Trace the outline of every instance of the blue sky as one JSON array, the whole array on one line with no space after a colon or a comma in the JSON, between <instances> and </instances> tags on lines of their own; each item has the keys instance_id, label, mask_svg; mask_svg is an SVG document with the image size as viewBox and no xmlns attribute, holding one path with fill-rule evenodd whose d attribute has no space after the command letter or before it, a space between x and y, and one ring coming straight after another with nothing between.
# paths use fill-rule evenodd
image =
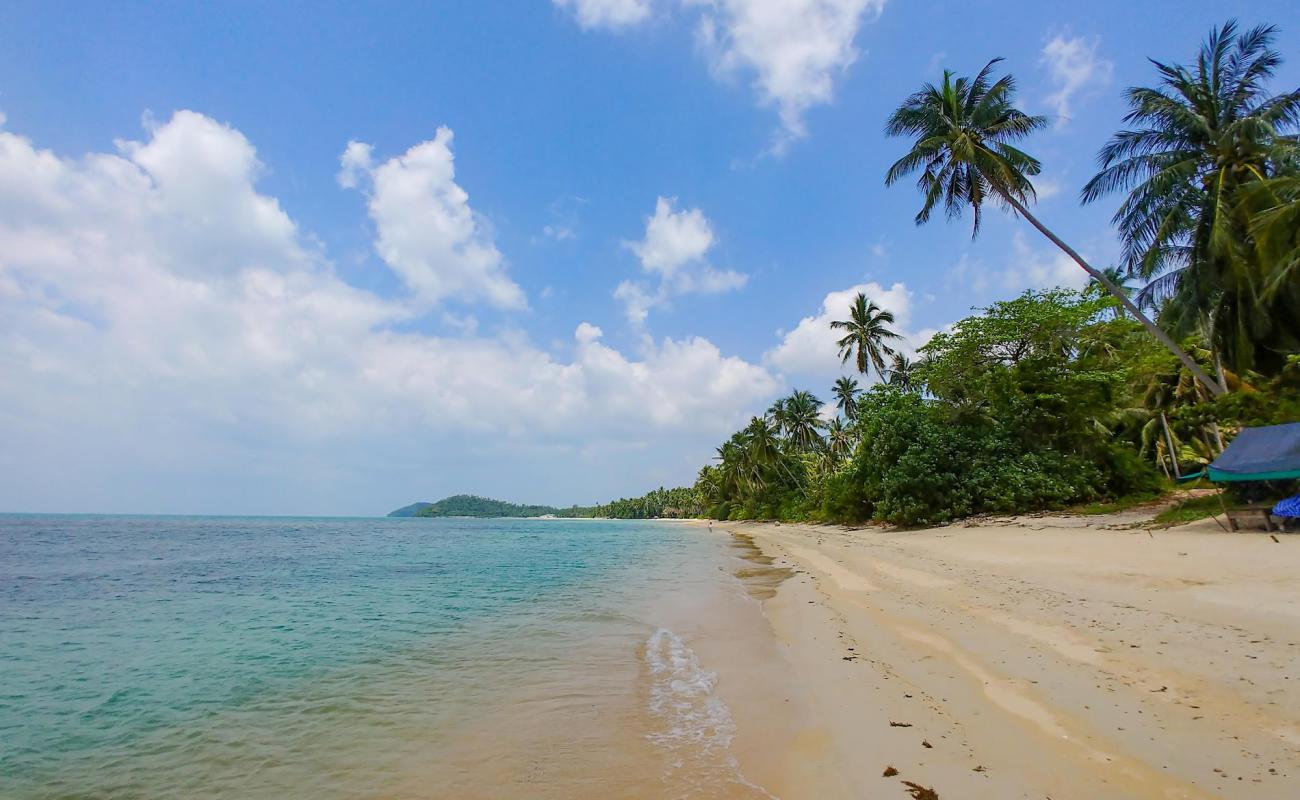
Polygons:
<instances>
[{"instance_id":1,"label":"blue sky","mask_svg":"<svg viewBox=\"0 0 1300 800\"><path fill-rule=\"evenodd\" d=\"M1097 264L1115 257L1109 202L1082 209L1076 200L1100 146L1121 121L1123 87L1153 80L1147 57L1185 61L1225 10L1209 2L1041 3L1027 9L889 0L487 0L444 4L243 3L179 4L7 3L0 11L0 431L0 510L366 514L463 490L532 502L588 502L689 481L720 439L791 386L827 393L837 370L824 322L860 286L894 309L912 346L977 306L1030 288L1079 282L1077 272L1024 224L994 213L974 243L966 222L912 225L919 198L912 186L883 187L883 173L906 145L881 133L889 109L945 67L970 74L995 55L1019 78L1021 107L1053 119L1026 147L1044 162L1039 212ZM1291 3L1258 1L1235 8L1243 23L1276 22L1281 53L1300 53L1300 14ZM1284 65L1277 87L1300 82L1300 61Z\"/></svg>"}]
</instances>

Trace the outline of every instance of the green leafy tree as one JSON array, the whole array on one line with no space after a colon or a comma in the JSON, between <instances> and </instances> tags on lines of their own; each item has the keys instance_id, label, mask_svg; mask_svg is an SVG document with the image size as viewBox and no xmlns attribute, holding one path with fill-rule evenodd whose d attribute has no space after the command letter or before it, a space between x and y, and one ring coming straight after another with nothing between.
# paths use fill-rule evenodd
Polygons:
<instances>
[{"instance_id":1,"label":"green leafy tree","mask_svg":"<svg viewBox=\"0 0 1300 800\"><path fill-rule=\"evenodd\" d=\"M870 366L875 368L883 380L885 371L885 359L893 355L895 351L887 345L888 341L900 339L900 335L888 328L896 322L892 312L882 309L859 292L851 303L849 320L834 320L829 324L833 330L842 330L847 333L837 341L842 364L852 359L859 373L866 375Z\"/></svg>"},{"instance_id":2,"label":"green leafy tree","mask_svg":"<svg viewBox=\"0 0 1300 800\"><path fill-rule=\"evenodd\" d=\"M918 185L925 199L916 217L917 225L927 222L936 206L942 204L949 218L956 218L968 207L974 215L973 236L979 232L983 204L989 200L1012 209L1051 241L1118 299L1124 308L1217 394L1227 391L1199 367L1168 334L1143 314L1131 299L1034 216L1026 206L1037 198L1029 177L1041 173L1040 162L1014 145L1046 124L1045 118L1026 114L1014 106L1015 81L1009 74L994 80L993 69L1001 59L993 59L972 79L945 71L940 87L929 83L906 99L890 116L885 131L890 135L914 138L912 149L888 169L886 186L920 170Z\"/></svg>"}]
</instances>

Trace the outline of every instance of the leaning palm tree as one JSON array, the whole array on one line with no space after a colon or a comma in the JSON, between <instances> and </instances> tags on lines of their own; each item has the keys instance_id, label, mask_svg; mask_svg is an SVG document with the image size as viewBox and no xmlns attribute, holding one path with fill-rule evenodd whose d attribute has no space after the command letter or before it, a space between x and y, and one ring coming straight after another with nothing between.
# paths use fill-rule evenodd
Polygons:
<instances>
[{"instance_id":1,"label":"leaning palm tree","mask_svg":"<svg viewBox=\"0 0 1300 800\"><path fill-rule=\"evenodd\" d=\"M1256 205L1274 206L1269 179L1295 169L1298 157L1296 134L1300 121L1300 90L1270 96L1265 85L1282 59L1270 46L1277 29L1266 25L1239 33L1233 20L1210 33L1192 67L1153 61L1161 80L1156 87L1132 87L1125 92L1131 109L1123 121L1133 127L1116 133L1099 154L1101 170L1084 188L1081 199L1087 204L1117 190L1129 192L1112 219L1121 231L1127 272L1150 281L1142 296L1164 304L1161 317L1180 336L1204 331L1215 349L1237 369L1251 367L1257 350L1281 339L1284 345L1296 342L1282 319L1295 314L1295 294L1283 296L1283 308L1265 301L1271 265L1262 261L1252 236L1251 213Z\"/></svg>"},{"instance_id":2,"label":"leaning palm tree","mask_svg":"<svg viewBox=\"0 0 1300 800\"><path fill-rule=\"evenodd\" d=\"M831 329L847 331L846 335L836 341L843 364L853 358L858 371L864 375L868 373L869 366L874 366L879 376L883 379L885 371L885 358L893 355L895 351L884 343L890 340L901 339L900 335L886 327L896 322L892 312L880 308L873 302L868 301L863 293L859 292L850 307L850 319L831 321Z\"/></svg>"},{"instance_id":3,"label":"leaning palm tree","mask_svg":"<svg viewBox=\"0 0 1300 800\"><path fill-rule=\"evenodd\" d=\"M1044 225L1026 207L1037 198L1029 177L1041 173L1040 162L1012 144L1047 125L1045 117L1028 115L1013 106L1015 80L1009 75L993 80L993 69L1002 59L993 59L972 79L945 71L941 86L927 84L906 99L890 116L885 130L889 136L909 136L915 139L912 149L889 168L885 181L887 186L920 169L918 185L924 196L923 206L915 219L918 225L926 223L940 202L949 218L957 218L967 206L974 212L973 236L979 232L983 204L989 199L1013 210L1056 245L1108 291L1217 395L1227 391L1192 360L1163 329L1146 317L1128 296Z\"/></svg>"},{"instance_id":4,"label":"leaning palm tree","mask_svg":"<svg viewBox=\"0 0 1300 800\"><path fill-rule=\"evenodd\" d=\"M857 413L857 396L859 392L858 383L856 379L846 376L842 376L836 380L833 390L837 408L847 420L855 420Z\"/></svg>"}]
</instances>

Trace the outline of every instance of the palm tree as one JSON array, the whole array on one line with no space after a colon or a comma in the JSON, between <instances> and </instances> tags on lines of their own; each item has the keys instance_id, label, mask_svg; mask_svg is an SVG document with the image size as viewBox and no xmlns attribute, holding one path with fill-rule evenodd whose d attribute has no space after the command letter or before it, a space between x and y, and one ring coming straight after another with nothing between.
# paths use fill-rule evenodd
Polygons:
<instances>
[{"instance_id":1,"label":"palm tree","mask_svg":"<svg viewBox=\"0 0 1300 800\"><path fill-rule=\"evenodd\" d=\"M842 463L853 451L853 436L850 428L843 423L840 418L836 417L829 423L826 440L827 446L827 452L833 464Z\"/></svg>"},{"instance_id":2,"label":"palm tree","mask_svg":"<svg viewBox=\"0 0 1300 800\"><path fill-rule=\"evenodd\" d=\"M783 434L787 434L790 418L788 408L788 402L789 398L778 398L769 408L766 413L766 418L771 422L775 429Z\"/></svg>"},{"instance_id":3,"label":"palm tree","mask_svg":"<svg viewBox=\"0 0 1300 800\"><path fill-rule=\"evenodd\" d=\"M889 372L888 383L906 392L912 392L918 388L914 365L911 360L901 353L896 353L893 357Z\"/></svg>"},{"instance_id":4,"label":"palm tree","mask_svg":"<svg viewBox=\"0 0 1300 800\"><path fill-rule=\"evenodd\" d=\"M1270 300L1286 287L1295 292L1297 284L1296 277L1300 275L1300 173L1270 179L1250 189L1246 201L1251 204L1263 207L1252 215L1250 230L1260 250L1261 258L1271 267L1263 291L1264 298ZM1263 202L1251 202L1262 196Z\"/></svg>"},{"instance_id":5,"label":"palm tree","mask_svg":"<svg viewBox=\"0 0 1300 800\"><path fill-rule=\"evenodd\" d=\"M742 433L745 441L745 455L746 471L750 478L750 486L757 493L766 486L765 472L769 469L780 465L782 456L777 428L765 417L754 417Z\"/></svg>"},{"instance_id":6,"label":"palm tree","mask_svg":"<svg viewBox=\"0 0 1300 800\"><path fill-rule=\"evenodd\" d=\"M1136 87L1126 90L1130 109L1124 122L1134 127L1116 133L1099 153L1100 171L1085 187L1081 197L1086 204L1121 189L1130 192L1113 217L1124 242L1125 265L1128 273L1151 281L1143 291L1143 299L1166 302L1162 315L1180 336L1202 331L1238 370L1252 366L1257 345L1273 338L1293 339L1280 329L1281 313L1262 302L1268 270L1251 238L1249 190L1296 166L1299 153L1295 133L1300 117L1300 91L1270 96L1264 87L1282 58L1269 46L1277 29L1264 25L1239 34L1234 20L1210 33L1192 68L1153 61L1161 79L1157 87ZM1253 201L1267 200L1267 191L1251 196Z\"/></svg>"},{"instance_id":7,"label":"palm tree","mask_svg":"<svg viewBox=\"0 0 1300 800\"><path fill-rule=\"evenodd\" d=\"M956 218L969 206L974 214L973 236L978 233L983 203L989 199L1008 207L1029 222L1119 300L1121 304L1218 396L1226 391L1193 361L1166 332L1144 315L1131 299L1028 211L1026 204L1037 199L1029 177L1041 173L1039 161L1012 145L1047 124L1044 117L1027 115L1013 106L1015 83L1010 74L993 81L993 68L1002 59L993 59L972 80L945 70L941 86L926 84L893 112L886 126L887 135L915 137L912 149L889 168L885 181L887 186L920 169L918 185L924 195L924 203L916 218L917 225L926 223L940 201L949 218Z\"/></svg>"},{"instance_id":8,"label":"palm tree","mask_svg":"<svg viewBox=\"0 0 1300 800\"><path fill-rule=\"evenodd\" d=\"M1127 296L1132 298L1136 290L1128 284L1130 277L1124 269L1112 265L1101 269L1102 273L1113 285ZM1104 292L1108 291L1102 283L1094 279L1090 279L1089 286L1091 290ZM1125 316L1123 307L1117 306L1112 309L1115 318L1121 318ZM1139 305L1148 305L1139 298Z\"/></svg>"},{"instance_id":9,"label":"palm tree","mask_svg":"<svg viewBox=\"0 0 1300 800\"><path fill-rule=\"evenodd\" d=\"M884 343L889 340L900 339L899 335L885 326L895 323L893 314L868 301L863 293L859 292L850 307L850 319L831 321L831 329L847 331L846 335L837 341L842 364L854 357L857 370L865 376L870 366L874 366L878 374L883 380L885 371L885 358L893 355L895 351Z\"/></svg>"},{"instance_id":10,"label":"palm tree","mask_svg":"<svg viewBox=\"0 0 1300 800\"><path fill-rule=\"evenodd\" d=\"M836 380L833 390L837 409L843 414L846 419L851 421L857 418L857 396L859 392L857 379L846 376L842 376Z\"/></svg>"},{"instance_id":11,"label":"palm tree","mask_svg":"<svg viewBox=\"0 0 1300 800\"><path fill-rule=\"evenodd\" d=\"M825 424L820 417L822 402L808 391L798 390L785 400L785 433L791 445L799 452L810 452L823 443L820 431Z\"/></svg>"},{"instance_id":12,"label":"palm tree","mask_svg":"<svg viewBox=\"0 0 1300 800\"><path fill-rule=\"evenodd\" d=\"M746 443L742 433L737 433L717 449L717 458L719 462L720 482L722 493L728 496L737 496L749 487L751 477L746 468Z\"/></svg>"}]
</instances>

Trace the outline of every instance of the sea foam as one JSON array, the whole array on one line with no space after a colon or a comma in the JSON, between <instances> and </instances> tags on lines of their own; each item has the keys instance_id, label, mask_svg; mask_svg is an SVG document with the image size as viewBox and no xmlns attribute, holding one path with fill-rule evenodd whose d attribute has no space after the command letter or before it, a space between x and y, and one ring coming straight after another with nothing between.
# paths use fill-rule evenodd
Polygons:
<instances>
[{"instance_id":1,"label":"sea foam","mask_svg":"<svg viewBox=\"0 0 1300 800\"><path fill-rule=\"evenodd\" d=\"M650 678L648 703L651 715L659 724L647 737L669 755L664 779L669 792L680 797L704 797L717 793L734 798L737 789L754 797L775 797L744 777L730 747L738 729L727 706L716 693L717 673L703 668L697 655L679 635L665 628L659 628L646 642L645 656Z\"/></svg>"}]
</instances>

